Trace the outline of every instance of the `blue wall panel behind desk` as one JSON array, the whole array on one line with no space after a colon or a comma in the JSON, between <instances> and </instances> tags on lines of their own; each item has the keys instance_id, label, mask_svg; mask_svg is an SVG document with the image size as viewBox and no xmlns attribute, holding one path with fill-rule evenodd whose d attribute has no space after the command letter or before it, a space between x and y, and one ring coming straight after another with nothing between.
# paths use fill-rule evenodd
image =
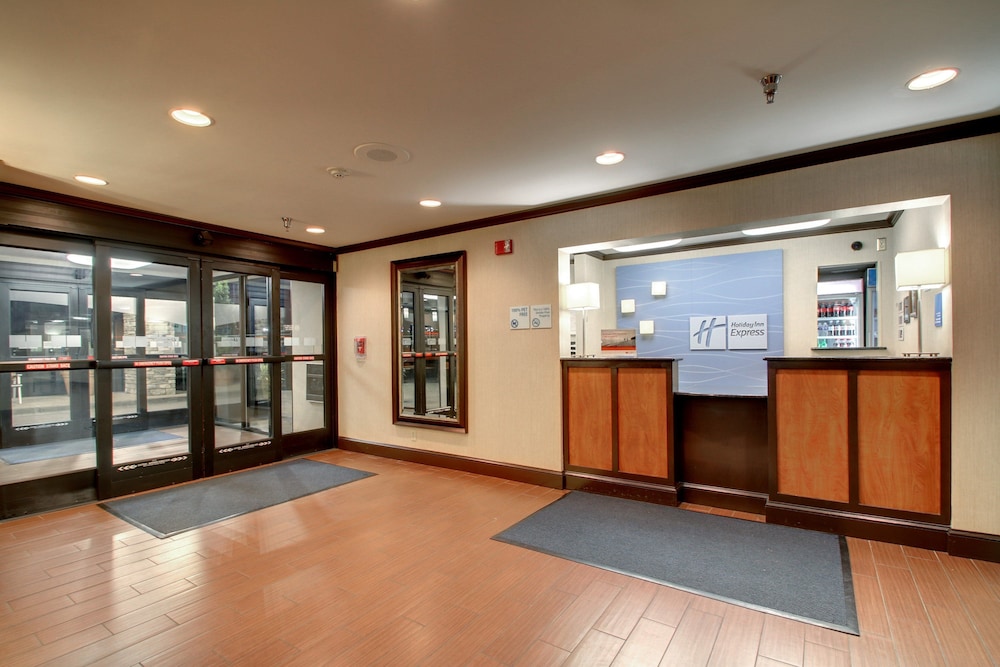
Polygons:
<instances>
[{"instance_id":1,"label":"blue wall panel behind desk","mask_svg":"<svg viewBox=\"0 0 1000 667\"><path fill-rule=\"evenodd\" d=\"M623 266L616 267L617 323L618 328L639 329L639 320L654 320L655 334L637 336L637 353L639 357L678 357L679 391L696 394L747 396L767 396L767 369L764 356L782 356L784 349L782 250L765 251ZM690 318L767 314L767 350L691 350ZM667 281L667 296L651 296L651 284L655 281ZM619 304L624 299L635 299L635 313L621 315Z\"/></svg>"}]
</instances>

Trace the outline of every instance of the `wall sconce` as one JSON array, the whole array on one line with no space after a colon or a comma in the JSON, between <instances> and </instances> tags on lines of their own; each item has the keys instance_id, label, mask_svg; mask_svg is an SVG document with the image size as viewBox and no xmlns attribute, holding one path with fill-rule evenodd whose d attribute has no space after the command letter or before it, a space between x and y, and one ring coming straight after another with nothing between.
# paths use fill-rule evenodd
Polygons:
<instances>
[{"instance_id":1,"label":"wall sconce","mask_svg":"<svg viewBox=\"0 0 1000 667\"><path fill-rule=\"evenodd\" d=\"M916 291L914 314L917 320L918 340L918 349L917 356L923 356L922 343L922 328L921 303L923 290L941 288L948 283L948 251L942 248L925 250L897 253L894 264L896 287L897 291ZM927 353L928 356L937 356L937 353Z\"/></svg>"},{"instance_id":2,"label":"wall sconce","mask_svg":"<svg viewBox=\"0 0 1000 667\"><path fill-rule=\"evenodd\" d=\"M667 292L667 285L666 281L653 281L651 284L651 296L665 296Z\"/></svg>"},{"instance_id":3,"label":"wall sconce","mask_svg":"<svg viewBox=\"0 0 1000 667\"><path fill-rule=\"evenodd\" d=\"M620 312L623 314L630 314L635 313L635 299L623 299L620 303Z\"/></svg>"},{"instance_id":4,"label":"wall sconce","mask_svg":"<svg viewBox=\"0 0 1000 667\"><path fill-rule=\"evenodd\" d=\"M586 357L586 345L587 311L600 308L600 287L598 283L589 282L571 284L566 286L566 309L571 310L577 310L582 311L582 326L580 356Z\"/></svg>"},{"instance_id":5,"label":"wall sconce","mask_svg":"<svg viewBox=\"0 0 1000 667\"><path fill-rule=\"evenodd\" d=\"M639 323L639 333L643 335L651 335L655 333L654 320L641 320Z\"/></svg>"}]
</instances>

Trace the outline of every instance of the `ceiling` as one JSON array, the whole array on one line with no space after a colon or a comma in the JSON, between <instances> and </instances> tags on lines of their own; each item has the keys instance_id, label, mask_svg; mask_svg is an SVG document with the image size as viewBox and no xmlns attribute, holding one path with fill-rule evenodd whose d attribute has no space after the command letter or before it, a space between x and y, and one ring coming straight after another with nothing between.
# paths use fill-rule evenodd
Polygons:
<instances>
[{"instance_id":1,"label":"ceiling","mask_svg":"<svg viewBox=\"0 0 1000 667\"><path fill-rule=\"evenodd\" d=\"M726 0L699 3L667 0L179 0L169 2L37 0L6 8L0 30L0 180L224 227L338 248L820 148L997 114L1000 109L1000 3L995 0L886 1ZM960 76L940 89L911 93L904 84L921 71L944 66L959 67ZM203 130L177 124L167 113L178 106L204 111L216 122ZM771 72L783 75L774 103L766 104L759 78ZM609 149L625 152L625 161L612 167L595 164L594 156ZM107 186L86 186L73 181L75 173L100 176ZM419 199L436 198L444 205L431 210L417 205ZM326 228L322 235L306 234L309 224ZM345 170L345 177L331 177L329 168Z\"/></svg>"}]
</instances>

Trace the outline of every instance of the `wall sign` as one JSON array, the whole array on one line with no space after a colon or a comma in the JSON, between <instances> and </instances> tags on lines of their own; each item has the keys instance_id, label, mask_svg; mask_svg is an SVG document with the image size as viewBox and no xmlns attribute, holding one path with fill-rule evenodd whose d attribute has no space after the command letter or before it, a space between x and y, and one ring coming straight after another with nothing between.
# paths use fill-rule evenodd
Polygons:
<instances>
[{"instance_id":1,"label":"wall sign","mask_svg":"<svg viewBox=\"0 0 1000 667\"><path fill-rule=\"evenodd\" d=\"M756 314L754 315L729 315L728 320L728 350L767 350L767 314Z\"/></svg>"},{"instance_id":2,"label":"wall sign","mask_svg":"<svg viewBox=\"0 0 1000 667\"><path fill-rule=\"evenodd\" d=\"M551 304L545 304L543 305L534 305L530 306L530 327L533 329L552 329L552 309Z\"/></svg>"},{"instance_id":3,"label":"wall sign","mask_svg":"<svg viewBox=\"0 0 1000 667\"><path fill-rule=\"evenodd\" d=\"M530 328L530 306L512 306L509 310L510 314L509 319L509 325L511 330L526 330Z\"/></svg>"},{"instance_id":4,"label":"wall sign","mask_svg":"<svg viewBox=\"0 0 1000 667\"><path fill-rule=\"evenodd\" d=\"M495 241L495 255L504 255L513 253L513 243L512 239L501 240Z\"/></svg>"}]
</instances>

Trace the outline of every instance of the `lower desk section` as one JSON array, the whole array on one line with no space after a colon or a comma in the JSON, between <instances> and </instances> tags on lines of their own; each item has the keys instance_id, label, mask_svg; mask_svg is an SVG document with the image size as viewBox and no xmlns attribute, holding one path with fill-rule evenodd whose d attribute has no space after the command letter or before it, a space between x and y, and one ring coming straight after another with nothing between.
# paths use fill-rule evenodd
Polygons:
<instances>
[{"instance_id":1,"label":"lower desk section","mask_svg":"<svg viewBox=\"0 0 1000 667\"><path fill-rule=\"evenodd\" d=\"M769 392L767 397L735 397L676 394L676 359L575 359L562 361L563 386L564 486L670 505L683 501L764 514L770 522L942 550L947 549L950 514L950 359L829 358L768 358Z\"/></svg>"},{"instance_id":2,"label":"lower desk section","mask_svg":"<svg viewBox=\"0 0 1000 667\"><path fill-rule=\"evenodd\" d=\"M947 548L950 514L950 459L951 405L950 358L865 359L809 358L769 359L769 413L770 485L766 515L768 521L942 550Z\"/></svg>"},{"instance_id":3,"label":"lower desk section","mask_svg":"<svg viewBox=\"0 0 1000 667\"><path fill-rule=\"evenodd\" d=\"M591 360L562 360L563 392L564 471L567 488L588 490L637 498L667 504L677 504L673 403L676 384L676 359L595 359Z\"/></svg>"}]
</instances>

